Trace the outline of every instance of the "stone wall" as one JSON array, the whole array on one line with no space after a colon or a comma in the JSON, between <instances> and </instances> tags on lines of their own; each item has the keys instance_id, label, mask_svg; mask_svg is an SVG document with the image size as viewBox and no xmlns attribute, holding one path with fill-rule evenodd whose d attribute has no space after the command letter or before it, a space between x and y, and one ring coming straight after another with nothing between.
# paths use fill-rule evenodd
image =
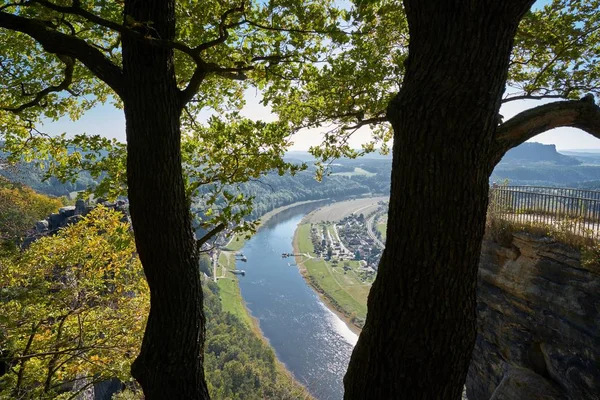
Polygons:
<instances>
[{"instance_id":1,"label":"stone wall","mask_svg":"<svg viewBox=\"0 0 600 400\"><path fill-rule=\"evenodd\" d=\"M600 270L585 269L580 262L580 254L555 241L522 233L514 233L508 243L500 244L489 239L484 241L479 272L478 301L478 335L466 384L468 400L509 399L513 400L558 399L600 399Z\"/></svg>"}]
</instances>

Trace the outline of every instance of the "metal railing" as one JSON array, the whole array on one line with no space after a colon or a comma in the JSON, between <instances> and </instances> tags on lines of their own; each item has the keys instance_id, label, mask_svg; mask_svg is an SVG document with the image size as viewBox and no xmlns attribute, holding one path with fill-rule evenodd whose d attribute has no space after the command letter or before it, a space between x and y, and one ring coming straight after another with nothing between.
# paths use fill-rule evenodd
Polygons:
<instances>
[{"instance_id":1,"label":"metal railing","mask_svg":"<svg viewBox=\"0 0 600 400\"><path fill-rule=\"evenodd\" d=\"M499 218L520 224L547 225L556 229L565 230L576 235L595 240L600 240L600 191L585 190L577 189L528 186L499 186L490 188L489 214L494 218Z\"/></svg>"},{"instance_id":2,"label":"metal railing","mask_svg":"<svg viewBox=\"0 0 600 400\"><path fill-rule=\"evenodd\" d=\"M534 186L499 186L496 188L517 191L521 191L533 193L539 193L543 194L554 195L577 198L582 198L596 200L600 200L600 191L595 190L591 190L571 188L552 187Z\"/></svg>"}]
</instances>

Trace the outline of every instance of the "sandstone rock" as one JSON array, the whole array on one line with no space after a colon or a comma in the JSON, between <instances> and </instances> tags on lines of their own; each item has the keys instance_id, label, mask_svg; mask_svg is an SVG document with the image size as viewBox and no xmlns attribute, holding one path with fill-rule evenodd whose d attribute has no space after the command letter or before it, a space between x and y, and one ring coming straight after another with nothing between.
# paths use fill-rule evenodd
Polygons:
<instances>
[{"instance_id":1,"label":"sandstone rock","mask_svg":"<svg viewBox=\"0 0 600 400\"><path fill-rule=\"evenodd\" d=\"M510 368L507 372L489 400L561 400L565 399L553 385L549 381L542 377L527 369L519 368Z\"/></svg>"},{"instance_id":2,"label":"sandstone rock","mask_svg":"<svg viewBox=\"0 0 600 400\"><path fill-rule=\"evenodd\" d=\"M26 238L21 245L22 248L26 248L36 240L43 236L55 234L61 228L80 221L82 217L86 215L93 210L95 206L86 204L85 200L78 199L75 206L67 206L60 208L58 213L52 214L45 220L38 221L35 226L35 232ZM103 201L103 205L108 208L114 209L123 213L122 222L130 223L128 212L128 203L125 199L114 202Z\"/></svg>"},{"instance_id":3,"label":"sandstone rock","mask_svg":"<svg viewBox=\"0 0 600 400\"><path fill-rule=\"evenodd\" d=\"M467 380L467 393L470 400L529 399L526 388L546 382L556 393L544 398L600 399L600 275L581 267L579 254L563 245L554 241L525 234L515 234L512 242L504 247L490 241L484 241L479 272L478 293L478 335ZM517 398L517 387L524 387Z\"/></svg>"},{"instance_id":4,"label":"sandstone rock","mask_svg":"<svg viewBox=\"0 0 600 400\"><path fill-rule=\"evenodd\" d=\"M76 223L80 221L83 217L82 215L73 215L65 220L64 222L64 226L70 225Z\"/></svg>"},{"instance_id":5,"label":"sandstone rock","mask_svg":"<svg viewBox=\"0 0 600 400\"><path fill-rule=\"evenodd\" d=\"M59 210L59 214L66 217L69 217L75 214L75 211L76 207L74 206L64 206L66 207L61 207Z\"/></svg>"},{"instance_id":6,"label":"sandstone rock","mask_svg":"<svg viewBox=\"0 0 600 400\"><path fill-rule=\"evenodd\" d=\"M49 226L49 230L54 230L60 227L61 222L65 219L65 218L58 213L54 213L56 214L51 214L47 219Z\"/></svg>"},{"instance_id":7,"label":"sandstone rock","mask_svg":"<svg viewBox=\"0 0 600 400\"><path fill-rule=\"evenodd\" d=\"M85 215L87 212L86 206L86 202L82 199L78 199L76 202L75 207L75 211L74 215Z\"/></svg>"},{"instance_id":8,"label":"sandstone rock","mask_svg":"<svg viewBox=\"0 0 600 400\"><path fill-rule=\"evenodd\" d=\"M47 220L42 220L35 223L35 229L37 233L41 233L47 231L49 227L49 224Z\"/></svg>"}]
</instances>

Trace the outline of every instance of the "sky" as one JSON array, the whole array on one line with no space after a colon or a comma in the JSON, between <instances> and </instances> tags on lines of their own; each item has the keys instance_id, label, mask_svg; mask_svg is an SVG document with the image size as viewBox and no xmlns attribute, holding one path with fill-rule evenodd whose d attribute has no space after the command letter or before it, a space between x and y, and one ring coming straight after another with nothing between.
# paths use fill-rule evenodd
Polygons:
<instances>
[{"instance_id":1,"label":"sky","mask_svg":"<svg viewBox=\"0 0 600 400\"><path fill-rule=\"evenodd\" d=\"M65 132L72 134L80 133L97 134L107 137L116 138L121 141L125 141L125 122L122 110L118 110L109 104L98 106L88 112L78 121L74 121L64 118L56 122L47 123L43 126L45 132L51 134L57 134ZM600 150L600 140L580 130L571 128L558 128L537 136L529 141L556 145L558 150ZM241 113L247 117L255 119L272 120L276 117L268 109L260 104L260 96L254 90L246 92L247 105ZM289 150L307 150L310 146L319 144L321 139L320 130L314 129L309 131L305 131L293 136L292 140L294 144ZM543 103L539 101L517 101L508 103L501 108L500 112L504 117L505 121L519 112ZM362 129L353 136L351 143L353 147L359 148L361 143L368 141L370 133L368 129Z\"/></svg>"},{"instance_id":2,"label":"sky","mask_svg":"<svg viewBox=\"0 0 600 400\"><path fill-rule=\"evenodd\" d=\"M90 134L96 134L125 141L125 122L122 110L118 110L109 104L98 106L88 112L77 121L71 121L67 117L55 122L49 122L44 125L44 132L51 134L59 134L65 132L69 134L85 133ZM600 150L600 140L580 130L572 128L558 128L533 137L530 141L556 145L558 150ZM260 93L253 89L245 92L246 106L241 113L246 117L258 120L270 121L276 118L269 109L260 104ZM291 150L306 150L310 147L319 144L322 138L321 133L327 130L326 126L320 130L314 129L301 132L293 136ZM503 106L500 111L505 120L524 110L545 103L540 101L514 101ZM370 133L367 128L363 128L354 134L349 143L355 148L359 148L361 144L369 140ZM546 4L551 0L540 0L535 3L534 8L540 7Z\"/></svg>"}]
</instances>

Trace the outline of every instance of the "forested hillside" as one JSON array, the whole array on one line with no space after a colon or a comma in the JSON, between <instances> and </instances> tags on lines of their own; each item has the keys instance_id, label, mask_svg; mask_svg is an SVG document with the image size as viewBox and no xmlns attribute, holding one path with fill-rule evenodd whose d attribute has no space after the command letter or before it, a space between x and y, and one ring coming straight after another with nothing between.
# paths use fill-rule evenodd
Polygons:
<instances>
[{"instance_id":1,"label":"forested hillside","mask_svg":"<svg viewBox=\"0 0 600 400\"><path fill-rule=\"evenodd\" d=\"M335 160L326 166L323 178L320 182L315 179L316 169L309 154L304 152L290 152L285 161L299 164L307 162L308 168L293 176L289 174L280 175L276 172L269 173L262 177L229 187L232 192L254 197L252 211L247 218L254 219L275 208L300 201L327 198L339 198L369 194L388 195L390 188L391 160L388 156L371 155L367 158L350 159L346 158ZM600 189L600 154L571 152L567 154L559 153L554 146L527 142L509 151L495 169L490 178L490 182L508 182L515 185L565 186ZM0 168L0 176L8 177L10 181L23 183L42 193L55 196L65 196L75 191L83 190L97 183L86 173L80 173L74 183L62 183L54 177L43 181L44 174L38 163L32 162ZM196 203L196 207L201 208L202 203ZM204 190L211 190L207 185Z\"/></svg>"},{"instance_id":2,"label":"forested hillside","mask_svg":"<svg viewBox=\"0 0 600 400\"><path fill-rule=\"evenodd\" d=\"M13 249L0 255L0 343L0 398L46 399L69 398L82 390L116 379L123 383L112 387L127 389L126 399L141 398L141 393L130 375L132 356L139 350L149 303L147 288L135 249L132 233L117 212L98 207L78 223L62 229L55 235L42 238L25 250ZM207 325L205 355L206 377L212 397L216 399L297 399L309 396L277 363L273 350L258 336L234 316L222 310L217 285L206 280L203 284ZM0 214L3 230L16 237L24 235L34 222L61 205L60 201L37 194L29 188L2 180L0 188ZM208 257L203 256L203 264L210 264Z\"/></svg>"},{"instance_id":3,"label":"forested hillside","mask_svg":"<svg viewBox=\"0 0 600 400\"><path fill-rule=\"evenodd\" d=\"M204 300L207 323L205 354L205 371L207 375L207 381L212 399L288 399L301 399L310 397L302 387L295 383L289 374L285 372L283 368L277 366L277 362L273 349L268 345L235 316L222 310L218 292L218 287L213 281L204 281Z\"/></svg>"},{"instance_id":4,"label":"forested hillside","mask_svg":"<svg viewBox=\"0 0 600 400\"><path fill-rule=\"evenodd\" d=\"M239 185L239 191L246 195L254 197L254 207L250 218L256 218L275 208L300 201L328 198L340 198L350 196L360 196L368 194L385 195L389 194L390 186L389 176L392 164L386 160L339 160L329 167L328 174L324 176L321 182L315 180L315 169L313 168L298 173L294 176L286 175L280 176L275 173L271 173L256 181L252 181ZM358 168L358 173L353 172Z\"/></svg>"},{"instance_id":5,"label":"forested hillside","mask_svg":"<svg viewBox=\"0 0 600 400\"><path fill-rule=\"evenodd\" d=\"M307 169L299 172L293 176L289 174L280 175L276 172L271 172L260 178L229 187L228 190L248 196L254 197L252 213L247 217L254 219L277 207L301 201L325 198L340 198L350 196L359 196L371 193L385 195L389 193L390 183L391 160L387 158L371 158L367 159L341 159L331 163L326 169L325 174L320 182L316 180L316 167L309 163ZM4 176L14 182L19 182L29 186L41 193L56 196L66 196L75 191L85 190L88 186L98 184L86 173L79 173L74 183L63 183L52 177L44 181L44 172L40 168L40 163L31 163L20 163L0 169L0 176ZM304 162L311 162L307 157L295 152L294 157L287 160L298 164ZM203 192L207 192L212 188L206 185ZM202 208L202 203L196 203L197 208Z\"/></svg>"},{"instance_id":6,"label":"forested hillside","mask_svg":"<svg viewBox=\"0 0 600 400\"><path fill-rule=\"evenodd\" d=\"M86 171L80 172L74 182L60 182L57 178L52 176L45 178L45 167L48 163L37 160L30 162L25 162L9 163L7 160L7 154L0 150L0 175L10 181L21 183L30 187L38 192L53 196L67 196L72 192L84 190L90 185L97 184ZM0 149L3 145L0 141Z\"/></svg>"}]
</instances>

